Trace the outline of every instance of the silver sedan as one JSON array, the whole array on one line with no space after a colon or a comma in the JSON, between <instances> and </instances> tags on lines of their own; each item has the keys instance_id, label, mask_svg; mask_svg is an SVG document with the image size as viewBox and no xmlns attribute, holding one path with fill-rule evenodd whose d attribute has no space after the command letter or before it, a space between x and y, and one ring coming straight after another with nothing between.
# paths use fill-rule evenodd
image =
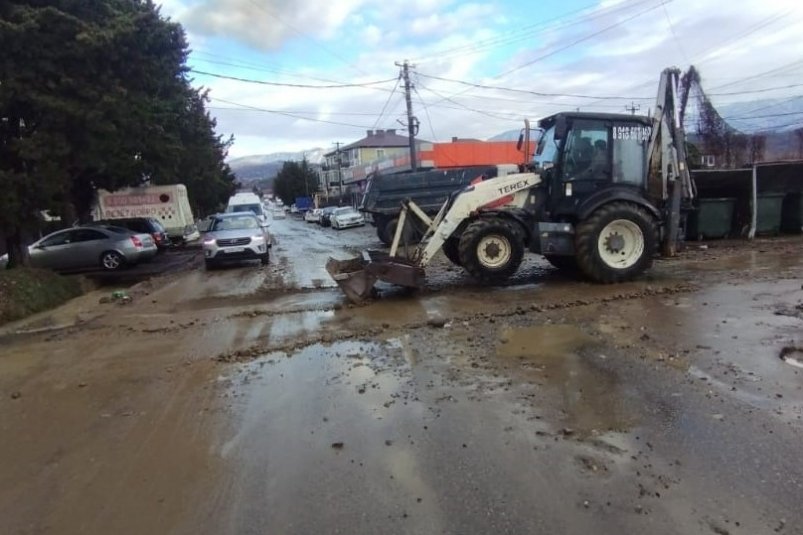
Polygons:
<instances>
[{"instance_id":1,"label":"silver sedan","mask_svg":"<svg viewBox=\"0 0 803 535\"><path fill-rule=\"evenodd\" d=\"M108 271L114 271L154 257L157 251L157 246L150 235L135 233L121 227L105 226L94 226L90 227L79 227L58 231L48 235L29 246L31 265L35 267L52 269L58 271L65 271L99 267ZM0 267L4 267L8 260L7 255L0 258Z\"/></svg>"}]
</instances>

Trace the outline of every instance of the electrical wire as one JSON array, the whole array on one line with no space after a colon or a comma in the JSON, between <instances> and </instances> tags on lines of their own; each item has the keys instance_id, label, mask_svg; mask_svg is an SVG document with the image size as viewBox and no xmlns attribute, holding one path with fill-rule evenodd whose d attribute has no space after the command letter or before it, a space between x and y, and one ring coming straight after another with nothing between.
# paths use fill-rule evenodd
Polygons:
<instances>
[{"instance_id":1,"label":"electrical wire","mask_svg":"<svg viewBox=\"0 0 803 535\"><path fill-rule=\"evenodd\" d=\"M373 129L376 129L393 97L399 85L399 83L402 77L401 72L396 79L396 83L394 87L388 96L388 98L382 108L381 111L374 124Z\"/></svg>"},{"instance_id":2,"label":"electrical wire","mask_svg":"<svg viewBox=\"0 0 803 535\"><path fill-rule=\"evenodd\" d=\"M498 74L492 78L498 78L503 77L529 66L555 55L576 45L594 38L610 30L623 25L639 17L660 7L663 3L650 7L635 14L620 20L615 23L577 39L567 44L526 62L518 66Z\"/></svg>"},{"instance_id":3,"label":"electrical wire","mask_svg":"<svg viewBox=\"0 0 803 535\"><path fill-rule=\"evenodd\" d=\"M247 83L279 87L286 87L312 89L328 89L355 88L359 87L364 88L370 88L373 86L394 81L394 78L361 83L351 83L324 85L296 84L289 83L271 82L260 80L238 77L194 69L190 69L191 72L198 74L216 78L237 81Z\"/></svg>"},{"instance_id":4,"label":"electrical wire","mask_svg":"<svg viewBox=\"0 0 803 535\"><path fill-rule=\"evenodd\" d=\"M580 98L599 100L650 100L654 97L618 96L609 96L561 93L551 93L505 87L474 83L455 79L429 75L417 72L418 76L446 82L455 83L475 88L505 91L525 94L542 97L557 97Z\"/></svg>"},{"instance_id":5,"label":"electrical wire","mask_svg":"<svg viewBox=\"0 0 803 535\"><path fill-rule=\"evenodd\" d=\"M275 110L252 106L231 101L214 97L211 97L212 100L250 110L280 115L302 120L321 123L357 128L365 130L371 128L364 125L358 125L350 123L331 121L320 119L315 119L280 110Z\"/></svg>"}]
</instances>

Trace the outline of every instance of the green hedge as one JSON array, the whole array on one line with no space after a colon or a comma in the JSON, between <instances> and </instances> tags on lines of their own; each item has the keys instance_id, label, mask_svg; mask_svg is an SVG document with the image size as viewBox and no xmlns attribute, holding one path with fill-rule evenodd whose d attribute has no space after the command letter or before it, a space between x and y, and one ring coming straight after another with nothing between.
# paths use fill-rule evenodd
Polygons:
<instances>
[{"instance_id":1,"label":"green hedge","mask_svg":"<svg viewBox=\"0 0 803 535\"><path fill-rule=\"evenodd\" d=\"M83 293L80 277L65 277L48 270L18 268L9 270L0 268L0 324L19 319L38 312L53 308Z\"/></svg>"}]
</instances>

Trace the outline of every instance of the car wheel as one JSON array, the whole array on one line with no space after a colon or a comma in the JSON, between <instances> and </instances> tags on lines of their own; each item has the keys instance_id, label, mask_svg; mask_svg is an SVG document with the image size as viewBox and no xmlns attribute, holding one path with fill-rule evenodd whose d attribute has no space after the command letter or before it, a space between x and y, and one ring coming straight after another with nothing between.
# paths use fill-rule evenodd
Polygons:
<instances>
[{"instance_id":1,"label":"car wheel","mask_svg":"<svg viewBox=\"0 0 803 535\"><path fill-rule=\"evenodd\" d=\"M115 271L121 269L125 264L125 258L119 253L115 251L107 251L102 254L100 259L101 267L108 271Z\"/></svg>"},{"instance_id":2,"label":"car wheel","mask_svg":"<svg viewBox=\"0 0 803 535\"><path fill-rule=\"evenodd\" d=\"M262 265L268 265L270 261L270 255L269 251L267 251L261 256L260 260Z\"/></svg>"},{"instance_id":3,"label":"car wheel","mask_svg":"<svg viewBox=\"0 0 803 535\"><path fill-rule=\"evenodd\" d=\"M210 271L215 269L217 266L218 265L214 262L210 260L205 260L205 268Z\"/></svg>"}]
</instances>

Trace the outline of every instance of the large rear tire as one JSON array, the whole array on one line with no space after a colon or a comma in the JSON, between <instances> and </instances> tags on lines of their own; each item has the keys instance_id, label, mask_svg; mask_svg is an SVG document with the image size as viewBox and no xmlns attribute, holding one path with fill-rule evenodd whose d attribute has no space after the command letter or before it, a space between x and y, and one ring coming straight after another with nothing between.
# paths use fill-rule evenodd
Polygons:
<instances>
[{"instance_id":1,"label":"large rear tire","mask_svg":"<svg viewBox=\"0 0 803 535\"><path fill-rule=\"evenodd\" d=\"M583 274L594 281L607 284L631 280L642 273L651 266L658 242L656 222L653 217L638 205L625 202L613 202L598 209L576 227L576 261Z\"/></svg>"},{"instance_id":2,"label":"large rear tire","mask_svg":"<svg viewBox=\"0 0 803 535\"><path fill-rule=\"evenodd\" d=\"M460 264L475 278L482 282L489 283L498 283L506 280L515 273L522 261L524 252L524 242L521 231L516 223L497 218L481 218L468 225L460 237L458 247Z\"/></svg>"},{"instance_id":3,"label":"large rear tire","mask_svg":"<svg viewBox=\"0 0 803 535\"><path fill-rule=\"evenodd\" d=\"M451 237L444 242L442 249L444 254L454 265L458 266L462 265L460 260L459 251L459 238Z\"/></svg>"}]
</instances>

